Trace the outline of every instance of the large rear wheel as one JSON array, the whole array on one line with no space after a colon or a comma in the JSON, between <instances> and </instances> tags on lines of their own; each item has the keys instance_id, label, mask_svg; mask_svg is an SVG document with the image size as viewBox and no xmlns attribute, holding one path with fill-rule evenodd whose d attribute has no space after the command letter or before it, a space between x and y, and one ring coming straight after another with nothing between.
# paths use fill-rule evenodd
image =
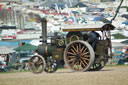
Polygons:
<instances>
[{"instance_id":1,"label":"large rear wheel","mask_svg":"<svg viewBox=\"0 0 128 85\"><path fill-rule=\"evenodd\" d=\"M86 71L90 68L94 61L94 51L90 44L87 44L89 43L84 41L78 40L76 41L74 41L68 44L64 52L64 59L65 63L67 66L69 68L73 71Z\"/></svg>"}]
</instances>

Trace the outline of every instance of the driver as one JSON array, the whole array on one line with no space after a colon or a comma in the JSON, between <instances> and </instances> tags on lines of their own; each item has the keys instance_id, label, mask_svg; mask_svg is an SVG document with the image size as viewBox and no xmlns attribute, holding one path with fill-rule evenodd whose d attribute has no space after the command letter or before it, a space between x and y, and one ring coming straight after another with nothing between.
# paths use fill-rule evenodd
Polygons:
<instances>
[{"instance_id":1,"label":"driver","mask_svg":"<svg viewBox=\"0 0 128 85\"><path fill-rule=\"evenodd\" d=\"M90 43L88 44L92 44L91 45L94 49L95 52L96 48L96 44L99 39L100 36L99 33L95 32L96 31L91 31L89 35L89 37L87 41Z\"/></svg>"}]
</instances>

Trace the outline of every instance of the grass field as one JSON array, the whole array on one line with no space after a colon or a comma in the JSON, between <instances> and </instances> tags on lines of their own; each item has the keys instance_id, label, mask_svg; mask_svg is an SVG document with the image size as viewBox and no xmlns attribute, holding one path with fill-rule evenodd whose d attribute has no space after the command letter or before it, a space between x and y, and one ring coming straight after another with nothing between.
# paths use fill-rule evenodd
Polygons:
<instances>
[{"instance_id":1,"label":"grass field","mask_svg":"<svg viewBox=\"0 0 128 85\"><path fill-rule=\"evenodd\" d=\"M128 66L106 66L106 67L101 70L102 71L86 72L72 72L68 69L59 69L57 72L50 74L44 72L40 74L34 74L30 72L23 72L7 73L0 73L0 85L128 85Z\"/></svg>"}]
</instances>

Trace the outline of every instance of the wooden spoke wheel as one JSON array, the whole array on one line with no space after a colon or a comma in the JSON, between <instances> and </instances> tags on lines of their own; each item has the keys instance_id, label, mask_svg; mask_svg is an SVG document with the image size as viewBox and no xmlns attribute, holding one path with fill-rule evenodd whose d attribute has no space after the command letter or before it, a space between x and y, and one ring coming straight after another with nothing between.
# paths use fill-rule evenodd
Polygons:
<instances>
[{"instance_id":1,"label":"wooden spoke wheel","mask_svg":"<svg viewBox=\"0 0 128 85\"><path fill-rule=\"evenodd\" d=\"M90 44L87 43L87 42L79 40L75 41L74 41L68 44L64 52L64 59L65 63L67 66L69 68L73 71L86 71L90 68L94 61L94 51Z\"/></svg>"},{"instance_id":2,"label":"wooden spoke wheel","mask_svg":"<svg viewBox=\"0 0 128 85\"><path fill-rule=\"evenodd\" d=\"M55 58L54 60L52 56L48 57L47 56L46 63L45 72L50 73L56 72L56 71L58 68L57 64L57 60Z\"/></svg>"},{"instance_id":3,"label":"wooden spoke wheel","mask_svg":"<svg viewBox=\"0 0 128 85\"><path fill-rule=\"evenodd\" d=\"M36 73L41 73L44 69L46 66L46 65L45 61L43 57L39 55L34 55L36 56L32 56L29 61L29 68L31 72Z\"/></svg>"}]
</instances>

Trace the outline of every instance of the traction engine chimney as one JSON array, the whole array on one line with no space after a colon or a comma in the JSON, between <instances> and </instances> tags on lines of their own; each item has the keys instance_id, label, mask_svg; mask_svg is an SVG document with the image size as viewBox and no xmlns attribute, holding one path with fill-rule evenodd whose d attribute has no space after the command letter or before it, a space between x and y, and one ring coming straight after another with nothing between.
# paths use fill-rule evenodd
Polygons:
<instances>
[{"instance_id":1,"label":"traction engine chimney","mask_svg":"<svg viewBox=\"0 0 128 85\"><path fill-rule=\"evenodd\" d=\"M42 30L42 44L45 43L47 43L47 22L46 18L42 18L41 20Z\"/></svg>"}]
</instances>

